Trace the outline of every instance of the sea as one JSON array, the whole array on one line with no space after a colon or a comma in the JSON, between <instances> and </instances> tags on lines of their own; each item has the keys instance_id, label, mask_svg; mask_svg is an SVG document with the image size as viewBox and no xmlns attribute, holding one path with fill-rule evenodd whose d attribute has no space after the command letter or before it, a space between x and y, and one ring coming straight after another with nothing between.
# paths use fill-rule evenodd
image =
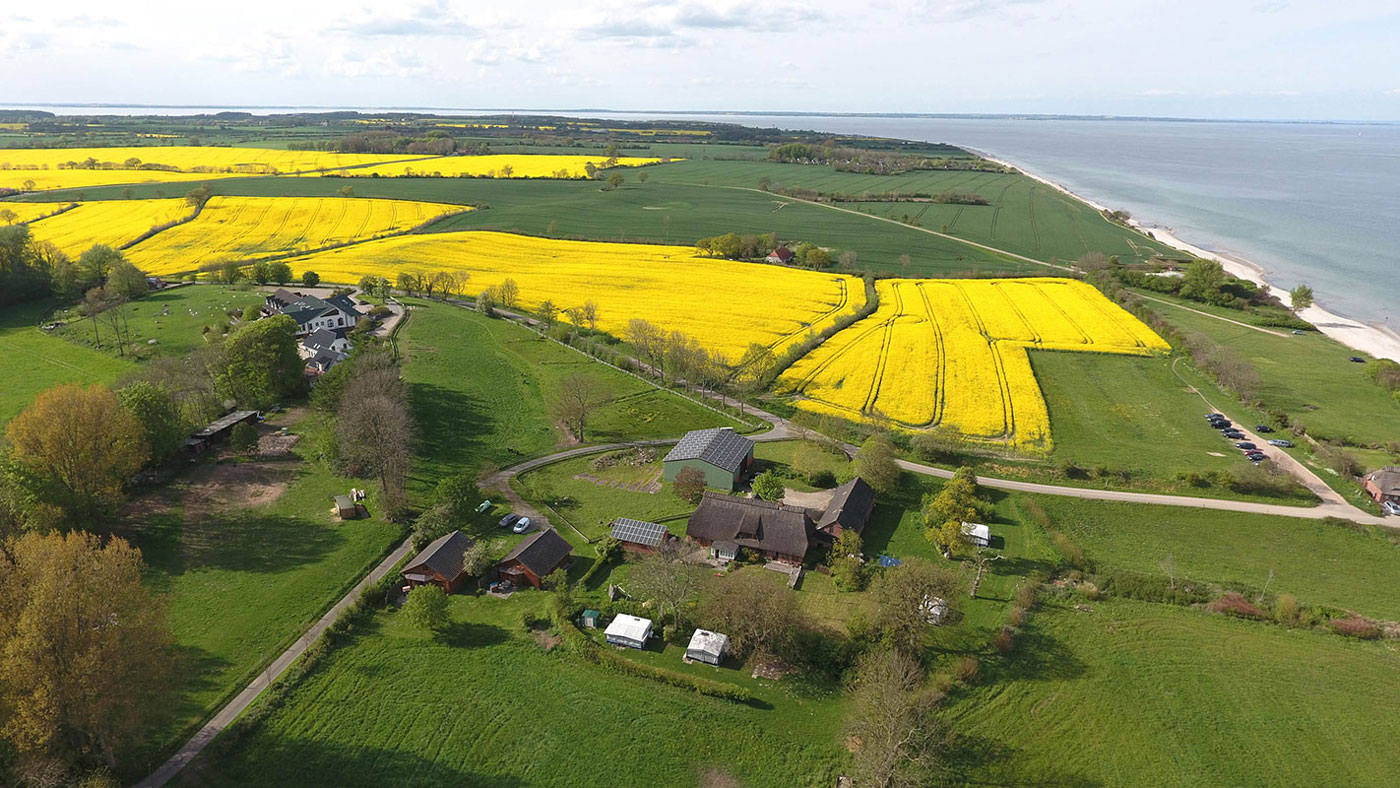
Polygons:
<instances>
[{"instance_id":1,"label":"sea","mask_svg":"<svg viewBox=\"0 0 1400 788\"><path fill-rule=\"evenodd\" d=\"M1143 224L1170 228L1177 237L1204 249L1253 263L1270 283L1286 290L1301 282L1314 288L1319 305L1337 314L1400 331L1397 281L1400 277L1400 123L1243 122L1186 120L833 115L719 114L530 110L534 113L625 119L681 119L952 143L1004 160L1107 207L1126 210ZM61 114L183 114L238 109L259 114L294 111L289 108L44 107ZM484 114L488 111L436 109L439 113Z\"/></svg>"}]
</instances>

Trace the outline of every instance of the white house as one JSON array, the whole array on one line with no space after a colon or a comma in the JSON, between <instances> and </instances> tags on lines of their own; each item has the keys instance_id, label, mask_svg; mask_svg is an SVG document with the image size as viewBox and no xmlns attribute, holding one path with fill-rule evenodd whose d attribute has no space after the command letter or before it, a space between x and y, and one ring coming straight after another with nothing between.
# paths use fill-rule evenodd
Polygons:
<instances>
[{"instance_id":1,"label":"white house","mask_svg":"<svg viewBox=\"0 0 1400 788\"><path fill-rule=\"evenodd\" d=\"M713 665L719 665L727 652L729 644L729 639L727 635L701 629L697 629L694 633L686 650L684 660L689 661L698 661Z\"/></svg>"},{"instance_id":2,"label":"white house","mask_svg":"<svg viewBox=\"0 0 1400 788\"><path fill-rule=\"evenodd\" d=\"M651 620L625 614L618 614L605 630L605 638L607 643L632 648L640 649L645 647L646 642L650 637L653 624Z\"/></svg>"},{"instance_id":3,"label":"white house","mask_svg":"<svg viewBox=\"0 0 1400 788\"><path fill-rule=\"evenodd\" d=\"M283 314L290 316L298 324L298 336L310 334L322 329L339 330L343 331L353 328L362 314L352 298L346 295L338 295L323 299L313 295L302 295L280 288L266 298L263 312L268 315Z\"/></svg>"},{"instance_id":4,"label":"white house","mask_svg":"<svg viewBox=\"0 0 1400 788\"><path fill-rule=\"evenodd\" d=\"M348 355L351 349L351 345L342 332L338 332L323 328L315 331L303 337L299 345L299 354L305 359L309 360L323 353L333 353L342 356Z\"/></svg>"},{"instance_id":5,"label":"white house","mask_svg":"<svg viewBox=\"0 0 1400 788\"><path fill-rule=\"evenodd\" d=\"M962 522L962 534L964 539L975 546L985 547L990 546L991 535L989 526L982 524Z\"/></svg>"}]
</instances>

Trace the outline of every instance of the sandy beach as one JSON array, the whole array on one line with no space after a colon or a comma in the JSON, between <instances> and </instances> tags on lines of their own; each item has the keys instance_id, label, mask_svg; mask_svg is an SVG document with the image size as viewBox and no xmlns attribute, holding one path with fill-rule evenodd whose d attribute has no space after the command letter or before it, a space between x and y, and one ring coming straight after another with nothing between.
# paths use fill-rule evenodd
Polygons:
<instances>
[{"instance_id":1,"label":"sandy beach","mask_svg":"<svg viewBox=\"0 0 1400 788\"><path fill-rule=\"evenodd\" d=\"M1317 327L1322 333L1347 346L1375 357L1400 361L1400 335L1387 327L1366 323L1336 314L1319 305L1315 304L1299 313L1300 317ZM1128 224L1165 244L1200 258L1218 261L1226 271L1232 275L1258 284L1287 303L1288 294L1273 287L1265 278L1265 270L1262 266L1237 256L1211 252L1177 237L1171 229L1132 218ZM1035 174L1022 166L976 150L968 149L986 159L1018 170L1027 176L1101 211L1109 211L1107 207L1074 192L1060 183Z\"/></svg>"}]
</instances>

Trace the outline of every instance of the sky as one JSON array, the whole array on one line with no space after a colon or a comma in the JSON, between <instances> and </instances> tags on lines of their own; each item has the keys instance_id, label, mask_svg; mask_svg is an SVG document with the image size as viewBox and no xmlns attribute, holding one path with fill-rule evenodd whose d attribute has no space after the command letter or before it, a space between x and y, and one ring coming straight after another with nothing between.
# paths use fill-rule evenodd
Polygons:
<instances>
[{"instance_id":1,"label":"sky","mask_svg":"<svg viewBox=\"0 0 1400 788\"><path fill-rule=\"evenodd\" d=\"M532 109L707 110L902 113L1034 113L1218 118L1400 121L1400 5L1394 0L1182 0L1147 2L1136 0L640 0L517 0L509 3L409 0L361 4L354 0L241 0L238 4L65 0L9 10L0 31L0 105L82 103L224 106L408 107Z\"/></svg>"}]
</instances>

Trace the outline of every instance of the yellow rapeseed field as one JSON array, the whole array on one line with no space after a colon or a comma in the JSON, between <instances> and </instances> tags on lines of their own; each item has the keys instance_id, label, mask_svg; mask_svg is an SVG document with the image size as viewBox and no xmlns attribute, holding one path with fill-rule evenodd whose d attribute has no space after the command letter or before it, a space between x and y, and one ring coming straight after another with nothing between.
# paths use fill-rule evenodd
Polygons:
<instances>
[{"instance_id":1,"label":"yellow rapeseed field","mask_svg":"<svg viewBox=\"0 0 1400 788\"><path fill-rule=\"evenodd\" d=\"M74 208L31 223L31 233L36 239L53 243L74 259L91 246L101 243L117 248L134 240L155 226L178 220L193 212L184 199L153 199L149 200L131 200L97 201L81 203ZM29 203L47 209L42 213L53 213L65 207L66 203Z\"/></svg>"},{"instance_id":2,"label":"yellow rapeseed field","mask_svg":"<svg viewBox=\"0 0 1400 788\"><path fill-rule=\"evenodd\" d=\"M308 251L353 241L367 240L413 228L435 218L467 210L464 206L384 199L228 197L218 196L211 198L196 219L164 231L132 247L125 253L131 262L151 274L162 275L195 270L202 265L228 258L252 258Z\"/></svg>"},{"instance_id":3,"label":"yellow rapeseed field","mask_svg":"<svg viewBox=\"0 0 1400 788\"><path fill-rule=\"evenodd\" d=\"M779 382L802 397L798 407L858 420L879 416L911 428L945 425L976 439L1004 441L1028 448L1050 448L1049 416L1025 351L1032 348L1135 354L1168 350L1167 344L1146 326L1086 284L1070 279L1036 279L990 280L882 280L877 284L881 302L876 313L844 330L789 368Z\"/></svg>"},{"instance_id":4,"label":"yellow rapeseed field","mask_svg":"<svg viewBox=\"0 0 1400 788\"><path fill-rule=\"evenodd\" d=\"M694 250L676 246L565 241L492 232L468 231L402 236L318 253L290 261L294 271L315 270L324 281L354 283L371 273L395 280L399 272L466 271L471 277L468 289L474 292L513 279L519 287L522 306L530 310L546 299L565 310L591 300L597 305L598 328L621 337L630 319L642 318L668 330L680 330L733 363L741 357L750 343L759 342L780 351L811 330L821 330L841 313L857 309L865 301L863 284L853 277L696 257Z\"/></svg>"},{"instance_id":5,"label":"yellow rapeseed field","mask_svg":"<svg viewBox=\"0 0 1400 788\"><path fill-rule=\"evenodd\" d=\"M43 203L2 202L0 206L0 226L32 222L42 217L47 216L74 206L73 202ZM12 218L7 214L13 214Z\"/></svg>"},{"instance_id":6,"label":"yellow rapeseed field","mask_svg":"<svg viewBox=\"0 0 1400 788\"><path fill-rule=\"evenodd\" d=\"M187 181L225 177L278 174L296 174L402 161L422 157L391 155L354 154L313 151L293 151L256 148L169 146L43 149L0 149L0 188L26 189L26 181L33 181L33 189L82 188L116 184Z\"/></svg>"},{"instance_id":7,"label":"yellow rapeseed field","mask_svg":"<svg viewBox=\"0 0 1400 788\"><path fill-rule=\"evenodd\" d=\"M449 156L346 170L342 175L391 177L408 176L448 177L547 178L581 178L586 176L586 164L591 163L597 167L602 167L608 158L600 156L540 154L536 155L510 154L492 154L475 156ZM660 158L632 157L618 157L616 166L628 167L662 162Z\"/></svg>"}]
</instances>

